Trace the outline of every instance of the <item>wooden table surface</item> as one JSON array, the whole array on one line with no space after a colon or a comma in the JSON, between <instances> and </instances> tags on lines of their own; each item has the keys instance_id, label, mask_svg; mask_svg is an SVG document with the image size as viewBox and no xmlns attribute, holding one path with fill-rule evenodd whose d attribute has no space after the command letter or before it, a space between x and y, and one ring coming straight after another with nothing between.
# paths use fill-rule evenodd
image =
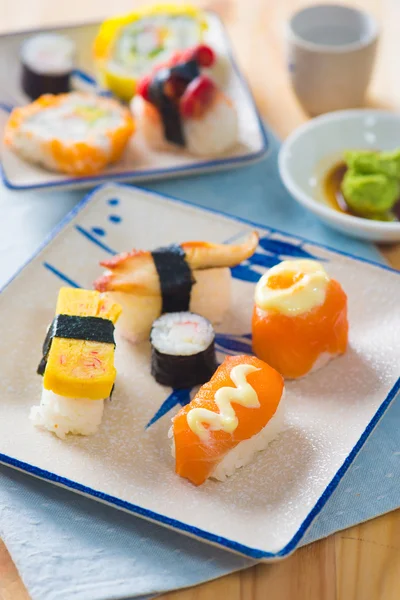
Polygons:
<instances>
[{"instance_id":1,"label":"wooden table surface","mask_svg":"<svg viewBox=\"0 0 400 600\"><path fill-rule=\"evenodd\" d=\"M231 600L360 600L398 600L400 596L400 509L369 522L343 531L301 549L284 561L271 565L260 565L201 586L163 596L163 600L209 600L221 597ZM307 119L290 89L286 72L282 39L283 25L287 16L301 6L312 3L296 0L210 0L198 3L213 9L221 15L228 27L239 62L250 82L262 115L282 138ZM127 11L141 3L128 0L71 0L64 2L48 0L0 0L0 32L103 18L113 12ZM400 108L400 79L395 58L400 54L400 3L396 0L359 0L358 4L375 14L381 23L382 34L378 57L368 99L368 106L396 109ZM0 600L27 600L29 597L4 545L0 543ZM381 249L393 266L400 268L400 247L393 246Z\"/></svg>"}]
</instances>

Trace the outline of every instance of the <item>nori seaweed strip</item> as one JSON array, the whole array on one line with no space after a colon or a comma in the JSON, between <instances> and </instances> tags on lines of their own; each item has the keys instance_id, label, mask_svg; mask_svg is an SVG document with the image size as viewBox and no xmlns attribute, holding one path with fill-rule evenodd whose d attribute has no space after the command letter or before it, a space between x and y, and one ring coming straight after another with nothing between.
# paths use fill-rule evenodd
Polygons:
<instances>
[{"instance_id":1,"label":"nori seaweed strip","mask_svg":"<svg viewBox=\"0 0 400 600\"><path fill-rule=\"evenodd\" d=\"M191 270L186 261L184 250L178 245L172 245L167 247L155 249L152 253L152 255L159 278L162 297L162 313L171 312L183 312L189 310L191 291L194 281Z\"/></svg>"},{"instance_id":2,"label":"nori seaweed strip","mask_svg":"<svg viewBox=\"0 0 400 600\"><path fill-rule=\"evenodd\" d=\"M203 384L210 380L218 366L215 353L214 340L208 348L198 353L191 355L180 356L161 353L152 345L151 369L151 373L155 379L159 384L171 387L177 389L189 388Z\"/></svg>"},{"instance_id":3,"label":"nori seaweed strip","mask_svg":"<svg viewBox=\"0 0 400 600\"><path fill-rule=\"evenodd\" d=\"M25 64L22 65L22 88L32 101L47 93L56 94L66 93L71 90L70 77L71 79L71 72L60 74L44 74L36 72Z\"/></svg>"},{"instance_id":4,"label":"nori seaweed strip","mask_svg":"<svg viewBox=\"0 0 400 600\"><path fill-rule=\"evenodd\" d=\"M54 326L54 332L53 337L57 337L64 338L105 343L111 343L115 345L114 336L114 325L110 319L91 316L82 316L59 314L53 322Z\"/></svg>"},{"instance_id":5,"label":"nori seaweed strip","mask_svg":"<svg viewBox=\"0 0 400 600\"><path fill-rule=\"evenodd\" d=\"M170 69L163 69L156 73L150 85L149 92L151 103L154 104L159 112L163 123L164 137L170 142L183 147L186 145L183 130L181 117L178 104L176 103L164 93L164 86L170 75Z\"/></svg>"},{"instance_id":6,"label":"nori seaweed strip","mask_svg":"<svg viewBox=\"0 0 400 600\"><path fill-rule=\"evenodd\" d=\"M43 356L36 371L40 375L44 374L47 362L47 358L51 347L52 339L55 337L105 343L112 343L115 347L114 334L114 325L111 320L98 317L59 314L55 317L48 330L43 346L42 352Z\"/></svg>"},{"instance_id":7,"label":"nori seaweed strip","mask_svg":"<svg viewBox=\"0 0 400 600\"><path fill-rule=\"evenodd\" d=\"M198 64L196 60L191 60L184 63L178 64L170 68L170 76L173 76L183 80L188 84L199 76L200 76L200 70Z\"/></svg>"}]
</instances>

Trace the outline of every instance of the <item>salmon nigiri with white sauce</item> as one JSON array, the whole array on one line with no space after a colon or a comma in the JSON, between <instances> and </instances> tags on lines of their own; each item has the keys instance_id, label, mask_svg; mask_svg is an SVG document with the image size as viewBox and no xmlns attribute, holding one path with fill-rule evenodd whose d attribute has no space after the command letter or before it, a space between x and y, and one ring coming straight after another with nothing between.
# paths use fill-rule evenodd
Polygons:
<instances>
[{"instance_id":1,"label":"salmon nigiri with white sauce","mask_svg":"<svg viewBox=\"0 0 400 600\"><path fill-rule=\"evenodd\" d=\"M253 350L256 355L279 371L284 377L292 379L302 377L324 366L331 359L345 352L348 342L347 296L339 283L330 277L318 261L306 259L284 261L273 267L261 278L256 287L252 327Z\"/></svg>"},{"instance_id":2,"label":"salmon nigiri with white sauce","mask_svg":"<svg viewBox=\"0 0 400 600\"><path fill-rule=\"evenodd\" d=\"M257 452L266 448L282 429L284 424L284 406L282 402L284 384L282 376L275 370L264 362L253 356L242 355L227 358L217 370L209 382L203 385L190 403L181 409L173 419L169 435L173 441L172 449L176 462L176 473L197 485L201 485L209 478L224 480L238 469L250 463Z\"/></svg>"}]
</instances>

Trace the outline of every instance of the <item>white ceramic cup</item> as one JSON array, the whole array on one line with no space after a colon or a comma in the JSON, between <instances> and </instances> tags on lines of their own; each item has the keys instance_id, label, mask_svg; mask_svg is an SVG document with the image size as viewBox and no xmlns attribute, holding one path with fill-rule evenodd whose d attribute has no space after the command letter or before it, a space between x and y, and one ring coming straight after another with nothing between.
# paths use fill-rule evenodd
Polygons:
<instances>
[{"instance_id":1,"label":"white ceramic cup","mask_svg":"<svg viewBox=\"0 0 400 600\"><path fill-rule=\"evenodd\" d=\"M335 110L358 107L362 105L371 75L376 51L379 29L376 21L369 13L341 5L327 4L308 7L294 14L287 23L286 34L289 70L293 88L302 106L309 114L314 115Z\"/></svg>"}]
</instances>

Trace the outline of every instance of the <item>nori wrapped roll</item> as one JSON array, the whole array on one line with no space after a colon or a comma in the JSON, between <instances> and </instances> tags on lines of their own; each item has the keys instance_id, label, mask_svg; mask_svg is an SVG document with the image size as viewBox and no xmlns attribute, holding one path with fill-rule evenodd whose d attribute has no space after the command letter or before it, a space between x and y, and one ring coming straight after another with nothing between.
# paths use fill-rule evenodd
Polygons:
<instances>
[{"instance_id":1,"label":"nori wrapped roll","mask_svg":"<svg viewBox=\"0 0 400 600\"><path fill-rule=\"evenodd\" d=\"M216 359L214 343L215 334L212 326L207 320L200 316L190 312L166 313L155 321L151 333L152 354L151 367L151 372L156 381L162 385L168 386L176 389L189 388L203 384L211 378L218 365Z\"/></svg>"},{"instance_id":2,"label":"nori wrapped roll","mask_svg":"<svg viewBox=\"0 0 400 600\"><path fill-rule=\"evenodd\" d=\"M60 94L69 92L71 88L70 81L74 66L75 52L75 45L72 40L63 35L55 33L44 33L30 38L25 41L21 49L22 75L22 88L29 98L35 100L44 94Z\"/></svg>"}]
</instances>

